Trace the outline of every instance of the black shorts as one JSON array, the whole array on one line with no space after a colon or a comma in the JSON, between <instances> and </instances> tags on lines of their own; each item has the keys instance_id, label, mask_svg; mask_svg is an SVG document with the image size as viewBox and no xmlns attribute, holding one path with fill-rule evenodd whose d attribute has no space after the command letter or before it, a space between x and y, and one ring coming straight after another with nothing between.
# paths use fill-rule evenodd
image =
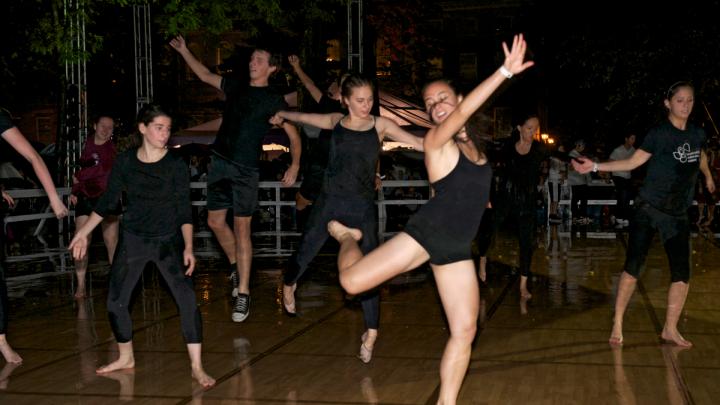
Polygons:
<instances>
[{"instance_id":1,"label":"black shorts","mask_svg":"<svg viewBox=\"0 0 720 405\"><path fill-rule=\"evenodd\" d=\"M207 189L207 210L218 210L231 209L235 217L243 217L252 216L258 203L259 169L235 164L221 157L213 156L208 170Z\"/></svg>"},{"instance_id":2,"label":"black shorts","mask_svg":"<svg viewBox=\"0 0 720 405\"><path fill-rule=\"evenodd\" d=\"M100 197L94 198L87 197L83 195L77 195L77 202L75 205L75 217L85 216L89 216L94 210Z\"/></svg>"},{"instance_id":3,"label":"black shorts","mask_svg":"<svg viewBox=\"0 0 720 405\"><path fill-rule=\"evenodd\" d=\"M630 228L625 266L625 271L637 279L645 265L647 255L655 233L658 232L665 249L669 264L671 276L671 282L681 281L687 283L690 277L690 224L687 214L676 216L668 214L658 210L640 199L636 199L636 208L635 213L630 223Z\"/></svg>"}]
</instances>

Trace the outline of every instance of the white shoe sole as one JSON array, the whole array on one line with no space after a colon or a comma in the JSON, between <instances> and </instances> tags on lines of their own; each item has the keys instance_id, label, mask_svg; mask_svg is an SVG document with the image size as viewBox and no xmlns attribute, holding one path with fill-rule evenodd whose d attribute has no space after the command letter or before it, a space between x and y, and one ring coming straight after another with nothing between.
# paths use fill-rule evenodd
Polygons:
<instances>
[{"instance_id":1,"label":"white shoe sole","mask_svg":"<svg viewBox=\"0 0 720 405\"><path fill-rule=\"evenodd\" d=\"M249 310L247 314L243 314L238 312L233 312L232 315L232 321L238 323L243 322L249 315Z\"/></svg>"}]
</instances>

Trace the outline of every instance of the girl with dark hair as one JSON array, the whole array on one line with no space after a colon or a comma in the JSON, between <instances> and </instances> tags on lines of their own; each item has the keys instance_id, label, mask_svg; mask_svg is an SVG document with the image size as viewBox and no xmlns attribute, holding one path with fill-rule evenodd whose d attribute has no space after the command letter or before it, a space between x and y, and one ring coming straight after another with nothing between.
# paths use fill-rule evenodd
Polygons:
<instances>
[{"instance_id":1,"label":"girl with dark hair","mask_svg":"<svg viewBox=\"0 0 720 405\"><path fill-rule=\"evenodd\" d=\"M520 277L519 292L522 299L530 299L531 295L527 286L531 271L532 258L536 233L537 209L536 197L541 180L541 174L542 164L549 159L550 155L544 145L533 138L538 133L540 124L538 116L533 113L524 115L518 120L513 132L511 140L503 149L500 154L499 159L503 168L496 199L493 203L493 229L497 230L505 223L512 222L519 242L519 267ZM480 256L485 256L490 244L490 238L486 234L481 236L478 244Z\"/></svg>"},{"instance_id":2,"label":"girl with dark hair","mask_svg":"<svg viewBox=\"0 0 720 405\"><path fill-rule=\"evenodd\" d=\"M705 131L689 122L695 99L694 88L689 82L676 82L668 90L663 101L668 118L649 131L642 144L630 158L600 163L584 158L571 162L577 171L584 173L602 171L630 171L648 162L646 176L635 200L633 218L631 222L624 270L619 280L612 331L609 341L610 345L621 345L623 341L623 317L636 286L640 272L643 267L655 233L659 233L668 258L671 276L665 324L661 334L663 340L682 347L693 346L678 331L677 326L688 293L690 273L690 222L687 209L692 205L694 187L699 171L703 173L708 191L714 192L715 184L709 169L707 157L703 149L706 142Z\"/></svg>"},{"instance_id":3,"label":"girl with dark hair","mask_svg":"<svg viewBox=\"0 0 720 405\"><path fill-rule=\"evenodd\" d=\"M12 122L11 115L4 109L0 108L0 144L0 163L8 161L12 158L8 153L10 149L7 144L25 158L31 165L49 199L50 205L57 219L67 216L68 211L58 194L46 165L41 157L18 129ZM22 359L12 348L6 340L6 334L8 323L8 297L4 271L2 264L4 257L0 258L0 352L8 363L21 363ZM11 207L15 205L13 198L2 190L2 198L7 205ZM4 227L0 227L0 257L4 250Z\"/></svg>"},{"instance_id":4,"label":"girl with dark hair","mask_svg":"<svg viewBox=\"0 0 720 405\"><path fill-rule=\"evenodd\" d=\"M374 102L373 95L374 86L370 80L358 75L349 75L341 82L341 100L349 113L312 114L297 112L279 111L270 122L279 125L288 120L332 131L327 165L319 195L309 216L298 250L290 259L284 275L283 294L283 309L289 316L295 316L296 312L294 294L299 280L328 237L327 223L334 218L339 218L354 227L360 228L364 233L361 249L367 253L378 245L375 215L375 181L377 164L383 140L387 138L410 144L417 150L422 150L422 140L400 128L393 120L370 114ZM378 330L379 316L379 295L376 290L360 297L367 331L363 334L359 357L365 363L370 361Z\"/></svg>"},{"instance_id":5,"label":"girl with dark hair","mask_svg":"<svg viewBox=\"0 0 720 405\"><path fill-rule=\"evenodd\" d=\"M89 235L108 213L116 210L124 191L127 198L119 245L111 270L107 304L111 326L119 347L119 359L95 370L99 374L135 367L132 341L133 329L129 308L132 293L148 263L153 263L166 281L180 313L181 326L191 361L192 375L203 387L214 386L215 380L204 372L201 359L202 324L191 277L195 267L192 238L193 230L190 200L189 169L183 158L165 148L170 135L171 119L158 105L147 105L138 114L138 129L144 140L139 148L126 151L118 156L110 174L107 190L100 199L85 225L77 230L69 247L77 261L87 254Z\"/></svg>"},{"instance_id":6,"label":"girl with dark hair","mask_svg":"<svg viewBox=\"0 0 720 405\"><path fill-rule=\"evenodd\" d=\"M429 179L436 194L410 220L404 230L372 252L365 254L357 244L367 236L361 230L335 220L328 224L329 233L340 243L338 262L340 281L344 289L353 295L369 290L398 275L416 268L429 260L449 325L450 336L440 363L441 382L438 404L455 404L470 360L471 346L475 335L479 310L479 288L472 257L471 244L480 223L484 208L488 201L492 173L485 155L464 129L469 119L505 80L532 66L534 62L523 62L527 44L521 35L516 35L510 50L503 42L505 57L503 65L465 97L459 95L444 81L433 82L424 88L423 96L428 113L437 126L429 130L424 139L425 163Z\"/></svg>"}]
</instances>

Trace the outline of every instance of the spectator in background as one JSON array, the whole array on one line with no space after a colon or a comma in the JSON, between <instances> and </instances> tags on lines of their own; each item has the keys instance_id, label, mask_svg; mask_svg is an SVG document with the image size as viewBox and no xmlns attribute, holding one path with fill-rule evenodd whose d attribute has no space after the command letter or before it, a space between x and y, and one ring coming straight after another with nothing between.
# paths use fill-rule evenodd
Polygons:
<instances>
[{"instance_id":1,"label":"spectator in background","mask_svg":"<svg viewBox=\"0 0 720 405\"><path fill-rule=\"evenodd\" d=\"M568 175L568 183L571 188L571 211L573 219L573 224L588 224L592 222L587 213L587 200L588 186L591 178L590 174L584 174L570 168ZM584 139L577 139L574 144L574 148L567 154L571 158L581 157L586 147Z\"/></svg>"},{"instance_id":2,"label":"spectator in background","mask_svg":"<svg viewBox=\"0 0 720 405\"><path fill-rule=\"evenodd\" d=\"M617 203L615 211L615 223L618 228L627 227L629 224L630 211L629 213L629 203L631 199L631 171L612 171L612 179L615 187ZM624 138L624 143L613 150L608 159L614 161L629 159L635 152L634 144L636 140L636 136L632 133L627 133Z\"/></svg>"},{"instance_id":3,"label":"spectator in background","mask_svg":"<svg viewBox=\"0 0 720 405\"><path fill-rule=\"evenodd\" d=\"M80 229L87 221L101 195L105 192L110 171L116 156L116 149L112 140L114 125L114 118L104 115L100 115L95 119L93 136L87 139L79 160L80 169L73 177L72 193L70 197L70 204L75 205L75 229ZM108 215L102 222L102 233L108 256L108 260L111 266L118 240L119 224L117 215ZM82 258L74 261L77 280L77 286L74 297L78 299L86 298L86 274L89 260L87 254ZM90 240L93 234L88 234Z\"/></svg>"}]
</instances>

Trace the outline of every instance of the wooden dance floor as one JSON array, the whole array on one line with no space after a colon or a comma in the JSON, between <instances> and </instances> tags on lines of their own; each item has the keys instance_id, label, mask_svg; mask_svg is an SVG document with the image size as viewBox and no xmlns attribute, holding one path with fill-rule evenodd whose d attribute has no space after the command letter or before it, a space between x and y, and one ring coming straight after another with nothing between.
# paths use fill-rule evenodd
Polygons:
<instances>
[{"instance_id":1,"label":"wooden dance floor","mask_svg":"<svg viewBox=\"0 0 720 405\"><path fill-rule=\"evenodd\" d=\"M11 307L9 341L24 359L22 366L5 365L0 372L0 403L5 404L367 404L435 404L439 384L438 365L448 332L431 274L425 267L397 278L382 287L381 328L371 364L364 364L356 358L363 326L360 305L339 289L333 254L325 254L318 257L297 290L299 317L290 319L281 312L279 290L282 260L256 259L250 318L243 323L232 323L228 279L208 261L201 261L195 284L204 323L203 357L206 371L217 379L217 386L205 391L193 382L176 308L156 273L146 273L133 308L136 369L98 377L93 370L117 356L106 313L106 266L96 265L92 280L92 299L73 301L69 273L27 281L9 280ZM664 321L669 275L662 246L655 240L646 270L625 317L625 346L614 350L608 345L615 288L625 253L625 234L577 234L554 229L542 236L534 257L533 299L523 303L519 298L515 273L517 246L504 235L493 246L487 285L481 288L482 312L470 368L460 394L460 404L718 404L720 391L720 249L714 240L699 236L693 237L693 279L679 329L696 346L686 351L662 344L658 336Z\"/></svg>"}]
</instances>

